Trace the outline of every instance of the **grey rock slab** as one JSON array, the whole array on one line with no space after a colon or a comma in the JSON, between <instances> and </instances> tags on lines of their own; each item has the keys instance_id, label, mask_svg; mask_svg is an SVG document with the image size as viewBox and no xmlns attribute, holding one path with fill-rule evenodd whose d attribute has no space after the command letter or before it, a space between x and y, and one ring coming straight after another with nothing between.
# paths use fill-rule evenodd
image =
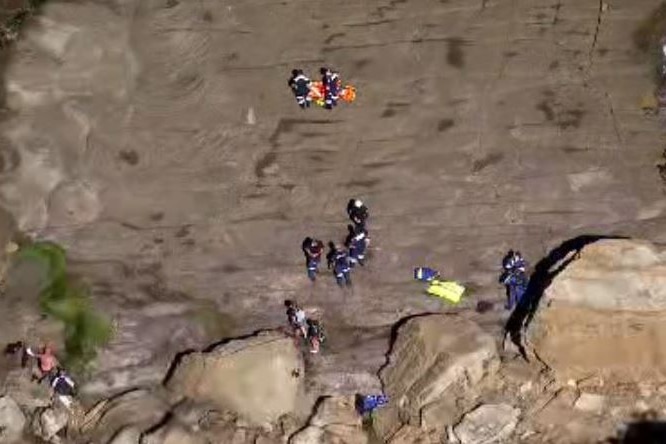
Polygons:
<instances>
[{"instance_id":1,"label":"grey rock slab","mask_svg":"<svg viewBox=\"0 0 666 444\"><path fill-rule=\"evenodd\" d=\"M23 432L26 423L26 419L18 404L10 396L2 396L0 399L0 443L9 444L19 441Z\"/></svg>"},{"instance_id":2,"label":"grey rock slab","mask_svg":"<svg viewBox=\"0 0 666 444\"><path fill-rule=\"evenodd\" d=\"M454 432L462 444L491 444L505 442L510 437L517 425L520 414L520 409L507 404L485 404L464 415L460 424L454 427Z\"/></svg>"}]
</instances>

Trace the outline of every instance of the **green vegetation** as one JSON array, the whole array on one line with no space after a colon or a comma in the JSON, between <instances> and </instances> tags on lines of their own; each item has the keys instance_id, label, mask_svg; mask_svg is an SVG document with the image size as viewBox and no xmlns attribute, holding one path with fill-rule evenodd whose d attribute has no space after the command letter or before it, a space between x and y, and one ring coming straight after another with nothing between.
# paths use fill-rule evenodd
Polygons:
<instances>
[{"instance_id":1,"label":"green vegetation","mask_svg":"<svg viewBox=\"0 0 666 444\"><path fill-rule=\"evenodd\" d=\"M216 306L212 301L208 302L202 301L200 307L192 312L193 320L202 326L208 340L217 341L230 337L232 334L236 325L234 319L229 315L218 311Z\"/></svg>"},{"instance_id":2,"label":"green vegetation","mask_svg":"<svg viewBox=\"0 0 666 444\"><path fill-rule=\"evenodd\" d=\"M362 421L362 428L365 432L368 438L368 444L380 444L384 442L379 436L376 431L374 427L374 419L372 415L366 415Z\"/></svg>"},{"instance_id":3,"label":"green vegetation","mask_svg":"<svg viewBox=\"0 0 666 444\"><path fill-rule=\"evenodd\" d=\"M642 21L633 33L633 40L636 48L650 57L651 64L655 69L656 81L660 81L660 74L662 55L660 41L663 37L666 37L666 2L662 2L647 18Z\"/></svg>"},{"instance_id":4,"label":"green vegetation","mask_svg":"<svg viewBox=\"0 0 666 444\"><path fill-rule=\"evenodd\" d=\"M97 349L107 343L112 335L112 327L108 320L94 312L86 285L68 274L65 250L56 244L48 242L39 242L22 247L19 252L19 260L35 261L41 265L45 273L44 281L40 288L40 307L44 313L64 323L65 351L64 363L71 371L80 373L85 371L97 354Z\"/></svg>"},{"instance_id":5,"label":"green vegetation","mask_svg":"<svg viewBox=\"0 0 666 444\"><path fill-rule=\"evenodd\" d=\"M638 28L634 31L633 36L634 43L637 48L643 52L647 52L652 50L658 45L661 38L666 35L666 2L662 2L649 16L641 22Z\"/></svg>"},{"instance_id":6,"label":"green vegetation","mask_svg":"<svg viewBox=\"0 0 666 444\"><path fill-rule=\"evenodd\" d=\"M21 7L11 11L0 11L0 16L2 16L2 23L0 23L0 48L8 46L18 38L21 29L28 19L35 15L47 0L25 0L21 2Z\"/></svg>"}]
</instances>

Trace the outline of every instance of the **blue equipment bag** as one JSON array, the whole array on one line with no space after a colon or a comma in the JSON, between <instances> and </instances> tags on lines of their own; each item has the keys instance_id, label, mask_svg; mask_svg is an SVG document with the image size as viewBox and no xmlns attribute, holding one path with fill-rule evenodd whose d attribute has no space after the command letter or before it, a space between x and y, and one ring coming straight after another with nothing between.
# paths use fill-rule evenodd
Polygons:
<instances>
[{"instance_id":1,"label":"blue equipment bag","mask_svg":"<svg viewBox=\"0 0 666 444\"><path fill-rule=\"evenodd\" d=\"M439 271L426 267L418 267L414 269L414 279L421 281L428 282L432 281L439 276Z\"/></svg>"}]
</instances>

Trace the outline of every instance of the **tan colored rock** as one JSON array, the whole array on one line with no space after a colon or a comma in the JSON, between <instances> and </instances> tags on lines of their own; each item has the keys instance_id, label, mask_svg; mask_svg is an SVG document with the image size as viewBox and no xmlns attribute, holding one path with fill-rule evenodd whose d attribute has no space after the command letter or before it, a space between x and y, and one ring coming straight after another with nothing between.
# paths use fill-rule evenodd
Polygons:
<instances>
[{"instance_id":1,"label":"tan colored rock","mask_svg":"<svg viewBox=\"0 0 666 444\"><path fill-rule=\"evenodd\" d=\"M405 425L391 438L388 444L437 444L441 442L441 439L437 439L437 436L428 433L421 428L408 425Z\"/></svg>"},{"instance_id":2,"label":"tan colored rock","mask_svg":"<svg viewBox=\"0 0 666 444\"><path fill-rule=\"evenodd\" d=\"M248 339L236 340L204 353L194 353L187 356L180 362L168 384L168 388L176 398L187 398L201 402L209 402L221 409L228 409L241 415L255 425L276 421L279 417L295 410L301 391L302 378L293 376L298 372L301 376L304 371L301 355L294 345L292 339L277 333L263 333Z\"/></svg>"},{"instance_id":3,"label":"tan colored rock","mask_svg":"<svg viewBox=\"0 0 666 444\"><path fill-rule=\"evenodd\" d=\"M45 408L37 412L33 419L32 426L32 430L35 436L49 443L58 444L62 442L62 440L57 434L66 427L69 419L68 411L64 408Z\"/></svg>"},{"instance_id":4,"label":"tan colored rock","mask_svg":"<svg viewBox=\"0 0 666 444\"><path fill-rule=\"evenodd\" d=\"M466 414L459 425L454 428L455 436L460 440L461 444L490 444L502 442L508 438L513 432L516 427L521 410L506 404L485 404Z\"/></svg>"},{"instance_id":5,"label":"tan colored rock","mask_svg":"<svg viewBox=\"0 0 666 444\"><path fill-rule=\"evenodd\" d=\"M368 444L368 437L362 426L362 420L355 409L353 395L343 397L325 397L320 403L314 416L310 421L307 427L292 437L288 443L292 444Z\"/></svg>"},{"instance_id":6,"label":"tan colored rock","mask_svg":"<svg viewBox=\"0 0 666 444\"><path fill-rule=\"evenodd\" d=\"M454 387L464 388L477 383L487 374L497 369L498 358L495 340L472 322L457 316L445 315L431 315L412 319L399 329L398 336L391 353L389 364L380 375L390 399L390 404L377 412L375 424L380 435L385 438L396 432L402 423L420 424L422 411L431 404L435 404L445 398ZM448 420L445 417L441 424L428 424L428 427L445 427ZM429 422L437 421L435 416L429 415Z\"/></svg>"},{"instance_id":7,"label":"tan colored rock","mask_svg":"<svg viewBox=\"0 0 666 444\"><path fill-rule=\"evenodd\" d=\"M606 399L604 396L596 394L582 393L576 401L574 405L574 408L581 411L590 412L600 414L603 410L605 405Z\"/></svg>"},{"instance_id":8,"label":"tan colored rock","mask_svg":"<svg viewBox=\"0 0 666 444\"><path fill-rule=\"evenodd\" d=\"M666 336L666 254L647 242L632 240L604 240L585 246L577 259L570 263L553 281L543 295L538 312L530 327L529 340L541 359L557 372L558 377L580 379L593 375L605 379L627 381L666 380L666 356L663 352Z\"/></svg>"},{"instance_id":9,"label":"tan colored rock","mask_svg":"<svg viewBox=\"0 0 666 444\"><path fill-rule=\"evenodd\" d=\"M16 402L10 396L2 396L0 399L0 443L7 444L15 443L21 439L26 422L26 418Z\"/></svg>"},{"instance_id":10,"label":"tan colored rock","mask_svg":"<svg viewBox=\"0 0 666 444\"><path fill-rule=\"evenodd\" d=\"M155 392L137 389L101 402L87 412L82 431L94 441L104 443L116 438L123 431L123 436L131 435L131 429L146 430L158 423L166 414L169 408L166 400Z\"/></svg>"},{"instance_id":11,"label":"tan colored rock","mask_svg":"<svg viewBox=\"0 0 666 444\"><path fill-rule=\"evenodd\" d=\"M170 422L161 428L155 431L141 440L141 444L206 444L206 440L202 437L191 431L179 424L174 422Z\"/></svg>"},{"instance_id":12,"label":"tan colored rock","mask_svg":"<svg viewBox=\"0 0 666 444\"><path fill-rule=\"evenodd\" d=\"M140 439L142 431L135 427L127 427L120 430L107 444L140 444Z\"/></svg>"}]
</instances>

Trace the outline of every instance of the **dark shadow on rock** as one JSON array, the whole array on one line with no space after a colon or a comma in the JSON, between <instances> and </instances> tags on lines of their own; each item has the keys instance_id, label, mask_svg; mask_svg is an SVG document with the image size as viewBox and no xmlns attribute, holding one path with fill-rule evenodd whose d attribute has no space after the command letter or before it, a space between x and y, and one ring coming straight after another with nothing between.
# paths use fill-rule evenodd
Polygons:
<instances>
[{"instance_id":1,"label":"dark shadow on rock","mask_svg":"<svg viewBox=\"0 0 666 444\"><path fill-rule=\"evenodd\" d=\"M307 419L303 426L298 429L290 435L287 442L292 444L294 436L295 436L310 426L319 409L323 402L328 399L333 397L330 395L319 396L315 402Z\"/></svg>"},{"instance_id":2,"label":"dark shadow on rock","mask_svg":"<svg viewBox=\"0 0 666 444\"><path fill-rule=\"evenodd\" d=\"M157 423L151 426L147 429L141 432L140 437L140 442L144 442L145 438L150 435L156 432L160 429L168 424L172 420L174 416L172 411L168 411ZM119 432L123 430L121 429Z\"/></svg>"},{"instance_id":3,"label":"dark shadow on rock","mask_svg":"<svg viewBox=\"0 0 666 444\"><path fill-rule=\"evenodd\" d=\"M245 340L256 336L263 332L274 331L280 331L279 329L273 330L265 329L261 329L245 335L225 338L206 347L200 350L194 349L190 349L177 353L172 362L162 382L163 385L167 385L178 367L185 357L193 353L201 352L202 353L209 353L216 348L237 340Z\"/></svg>"},{"instance_id":4,"label":"dark shadow on rock","mask_svg":"<svg viewBox=\"0 0 666 444\"><path fill-rule=\"evenodd\" d=\"M547 287L552 283L553 279L578 257L583 248L588 245L604 239L626 239L626 237L597 235L582 235L564 242L553 250L536 264L532 273L524 296L511 314L505 325L505 337L508 335L513 343L517 346L524 359L529 361L522 339L523 330L529 326L538 308L541 299Z\"/></svg>"},{"instance_id":5,"label":"dark shadow on rock","mask_svg":"<svg viewBox=\"0 0 666 444\"><path fill-rule=\"evenodd\" d=\"M609 444L662 444L666 443L666 422L645 420L632 423L628 425L626 431L617 438L612 438L606 442Z\"/></svg>"}]
</instances>

